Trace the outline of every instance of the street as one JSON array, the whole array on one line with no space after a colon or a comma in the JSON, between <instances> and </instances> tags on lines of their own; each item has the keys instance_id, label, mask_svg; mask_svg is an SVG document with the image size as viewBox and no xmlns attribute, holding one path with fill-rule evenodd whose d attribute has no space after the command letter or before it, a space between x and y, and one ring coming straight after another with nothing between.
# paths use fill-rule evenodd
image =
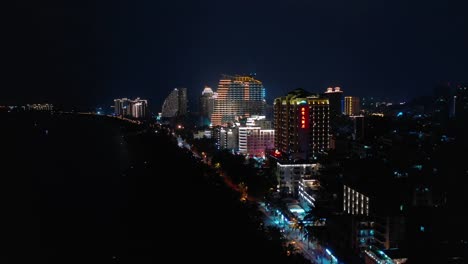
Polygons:
<instances>
[{"instance_id":1,"label":"street","mask_svg":"<svg viewBox=\"0 0 468 264\"><path fill-rule=\"evenodd\" d=\"M275 226L280 228L283 232L287 240L291 243L297 248L298 252L304 255L304 257L311 261L311 263L328 264L333 264L339 262L335 258L327 254L325 249L324 249L316 242L310 242L301 234L299 230L295 230L291 228L281 215L278 215L267 208L263 202L259 202L259 208L264 215L265 215L264 222L266 226Z\"/></svg>"}]
</instances>

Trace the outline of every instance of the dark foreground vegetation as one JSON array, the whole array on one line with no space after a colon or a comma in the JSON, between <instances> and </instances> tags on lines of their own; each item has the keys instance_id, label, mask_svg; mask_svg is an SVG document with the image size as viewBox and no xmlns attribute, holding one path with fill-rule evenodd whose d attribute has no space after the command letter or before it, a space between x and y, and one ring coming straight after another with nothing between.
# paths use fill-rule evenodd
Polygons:
<instances>
[{"instance_id":1,"label":"dark foreground vegetation","mask_svg":"<svg viewBox=\"0 0 468 264\"><path fill-rule=\"evenodd\" d=\"M155 129L148 129L105 117L56 114L2 113L0 117L2 124L1 138L2 148L2 187L6 189L4 216L6 227L7 254L0 257L1 263L116 263L237 263L241 262L304 263L301 256L293 254L286 256L281 237L275 229L266 230L261 223L261 216L253 204L239 202L239 193L227 187L217 173L193 157L189 151L177 147L172 137L163 131L155 133Z\"/></svg>"}]
</instances>

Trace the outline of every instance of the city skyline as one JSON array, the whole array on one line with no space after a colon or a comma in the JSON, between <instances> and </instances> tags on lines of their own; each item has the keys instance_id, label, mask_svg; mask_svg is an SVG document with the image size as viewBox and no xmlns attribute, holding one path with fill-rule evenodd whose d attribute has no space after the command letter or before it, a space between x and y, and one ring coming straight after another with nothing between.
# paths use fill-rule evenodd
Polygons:
<instances>
[{"instance_id":1,"label":"city skyline","mask_svg":"<svg viewBox=\"0 0 468 264\"><path fill-rule=\"evenodd\" d=\"M7 203L5 210L7 248L4 262L35 263L192 263L371 264L459 263L468 262L468 214L468 164L466 157L468 146L468 1L347 0L254 0L92 1L22 0L5 9L3 37L5 69L0 100L0 138Z\"/></svg>"},{"instance_id":2,"label":"city skyline","mask_svg":"<svg viewBox=\"0 0 468 264\"><path fill-rule=\"evenodd\" d=\"M166 94L175 87L186 87L190 90L189 98L194 98L201 86L215 87L220 74L248 74L255 71L269 92L265 95L269 101L299 87L320 92L329 87L341 86L347 93L361 97L365 95L401 100L407 100L419 95L431 95L433 87L442 82L461 83L466 82L468 53L465 48L468 44L467 29L467 18L463 13L468 4L463 2L449 4L441 1L427 1L422 5L405 1L378 1L355 3L337 1L328 3L308 1L241 1L234 6L222 1L211 1L199 2L173 2L136 4L124 1L116 4L105 0L95 5L84 2L75 5L71 2L63 3L43 2L40 7L30 1L18 3L11 13L15 26L7 30L7 45L10 51L6 58L8 68L5 81L10 84L0 103L5 104L39 102L93 107L97 105L103 106L114 98L142 96L153 102L153 106L162 104ZM244 12L243 6L248 7L249 13L261 15L262 19L251 19L244 21L222 19L221 15L233 16Z\"/></svg>"}]
</instances>

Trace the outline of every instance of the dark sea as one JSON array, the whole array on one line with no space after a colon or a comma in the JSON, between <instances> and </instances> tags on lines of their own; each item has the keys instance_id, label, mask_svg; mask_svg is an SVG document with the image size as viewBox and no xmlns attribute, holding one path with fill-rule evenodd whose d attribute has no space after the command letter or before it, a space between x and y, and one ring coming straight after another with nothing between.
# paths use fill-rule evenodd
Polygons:
<instances>
[{"instance_id":1,"label":"dark sea","mask_svg":"<svg viewBox=\"0 0 468 264\"><path fill-rule=\"evenodd\" d=\"M255 237L246 233L247 214L240 209L238 199L218 183L203 182L203 171L186 151L179 149L169 136L159 136L153 131L145 132L125 122L103 116L22 112L24 113L0 113L0 172L2 200L1 214L3 225L2 236L5 254L0 254L0 263L215 263L224 263L266 260L265 255L271 255L271 250L258 243Z\"/></svg>"},{"instance_id":2,"label":"dark sea","mask_svg":"<svg viewBox=\"0 0 468 264\"><path fill-rule=\"evenodd\" d=\"M2 217L7 220L6 233L8 263L20 263L27 260L37 263L92 261L112 260L112 256L117 256L126 241L127 224L122 214L128 206L128 192L123 174L130 164L130 157L119 123L109 118L66 114L30 113L3 113L0 118L1 122L0 143L2 155L1 164L2 189L4 189L6 209Z\"/></svg>"}]
</instances>

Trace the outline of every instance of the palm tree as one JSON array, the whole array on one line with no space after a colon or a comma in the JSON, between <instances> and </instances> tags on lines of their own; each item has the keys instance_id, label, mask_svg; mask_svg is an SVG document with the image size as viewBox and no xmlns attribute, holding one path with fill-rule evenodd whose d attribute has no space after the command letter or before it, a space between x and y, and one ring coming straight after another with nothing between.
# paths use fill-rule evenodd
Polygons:
<instances>
[{"instance_id":1,"label":"palm tree","mask_svg":"<svg viewBox=\"0 0 468 264\"><path fill-rule=\"evenodd\" d=\"M290 256L294 254L298 251L298 249L294 243L288 243L285 248L287 256Z\"/></svg>"},{"instance_id":2,"label":"palm tree","mask_svg":"<svg viewBox=\"0 0 468 264\"><path fill-rule=\"evenodd\" d=\"M299 228L299 221L295 216L292 220L292 224L291 222L290 226L293 232L298 230Z\"/></svg>"},{"instance_id":3,"label":"palm tree","mask_svg":"<svg viewBox=\"0 0 468 264\"><path fill-rule=\"evenodd\" d=\"M310 249L310 239L311 235L309 231L304 228L304 237L307 241L308 249Z\"/></svg>"},{"instance_id":4,"label":"palm tree","mask_svg":"<svg viewBox=\"0 0 468 264\"><path fill-rule=\"evenodd\" d=\"M310 220L314 218L314 210L310 209L305 213L305 215L303 219L306 220Z\"/></svg>"},{"instance_id":5,"label":"palm tree","mask_svg":"<svg viewBox=\"0 0 468 264\"><path fill-rule=\"evenodd\" d=\"M305 227L305 225L303 221L301 220L300 220L297 225L301 235L302 235L302 239L304 239Z\"/></svg>"},{"instance_id":6,"label":"palm tree","mask_svg":"<svg viewBox=\"0 0 468 264\"><path fill-rule=\"evenodd\" d=\"M312 209L306 212L306 214L304 218L304 220L310 220L312 223L312 225L315 225L318 220L323 218L327 218L330 215L329 212L326 208L320 207L315 207L312 211Z\"/></svg>"}]
</instances>

